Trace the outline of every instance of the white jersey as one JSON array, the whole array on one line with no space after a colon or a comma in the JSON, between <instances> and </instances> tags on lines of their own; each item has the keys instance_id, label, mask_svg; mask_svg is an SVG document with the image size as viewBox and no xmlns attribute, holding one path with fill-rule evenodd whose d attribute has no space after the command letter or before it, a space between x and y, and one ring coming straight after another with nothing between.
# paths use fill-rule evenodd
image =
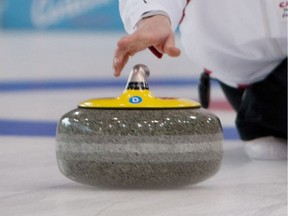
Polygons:
<instances>
[{"instance_id":1,"label":"white jersey","mask_svg":"<svg viewBox=\"0 0 288 216\"><path fill-rule=\"evenodd\" d=\"M119 0L119 4L120 14L127 32L132 33L136 24L145 12L158 10L165 11L169 16L173 29L176 29L184 13L185 15L180 25L181 40L186 53L193 61L198 63L212 72L212 76L231 86L248 85L264 79L281 61L287 57L287 29L288 1L280 0L243 0L239 1L233 0L194 0L190 1L184 0Z\"/></svg>"}]
</instances>

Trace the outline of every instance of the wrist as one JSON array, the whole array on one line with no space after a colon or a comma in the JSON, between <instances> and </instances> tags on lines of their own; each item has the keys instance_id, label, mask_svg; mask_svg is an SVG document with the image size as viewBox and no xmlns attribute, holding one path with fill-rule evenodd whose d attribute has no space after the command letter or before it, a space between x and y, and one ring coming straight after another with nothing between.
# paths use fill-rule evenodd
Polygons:
<instances>
[{"instance_id":1,"label":"wrist","mask_svg":"<svg viewBox=\"0 0 288 216\"><path fill-rule=\"evenodd\" d=\"M168 14L164 11L158 10L154 10L156 11L149 11L142 14L139 21L136 23L135 28L136 30L138 26L141 22L142 21L149 18L157 16L162 16L166 18L170 26L171 26L171 22Z\"/></svg>"},{"instance_id":2,"label":"wrist","mask_svg":"<svg viewBox=\"0 0 288 216\"><path fill-rule=\"evenodd\" d=\"M149 11L142 14L141 19L143 19L158 15L161 15L167 17L168 21L169 19L170 25L171 23L170 18L168 14L164 11L160 10L157 10L153 11Z\"/></svg>"}]
</instances>

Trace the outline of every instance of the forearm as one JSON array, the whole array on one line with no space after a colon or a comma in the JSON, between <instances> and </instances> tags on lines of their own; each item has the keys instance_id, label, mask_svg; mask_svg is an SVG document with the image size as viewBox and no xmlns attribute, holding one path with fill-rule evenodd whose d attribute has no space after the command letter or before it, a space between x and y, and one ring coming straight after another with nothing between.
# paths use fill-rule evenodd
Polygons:
<instances>
[{"instance_id":1,"label":"forearm","mask_svg":"<svg viewBox=\"0 0 288 216\"><path fill-rule=\"evenodd\" d=\"M160 11L164 13L161 15L167 15L170 20L173 31L176 29L183 15L183 11L187 3L187 0L119 0L119 9L121 18L124 24L125 29L128 33L132 33L135 29L135 27L138 22L142 17L142 15L148 12L155 11Z\"/></svg>"}]
</instances>

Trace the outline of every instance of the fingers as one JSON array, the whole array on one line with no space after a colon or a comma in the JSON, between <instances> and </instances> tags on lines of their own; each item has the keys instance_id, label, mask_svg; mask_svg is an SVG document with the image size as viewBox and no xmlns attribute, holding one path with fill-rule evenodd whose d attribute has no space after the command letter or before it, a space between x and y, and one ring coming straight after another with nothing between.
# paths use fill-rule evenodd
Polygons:
<instances>
[{"instance_id":1,"label":"fingers","mask_svg":"<svg viewBox=\"0 0 288 216\"><path fill-rule=\"evenodd\" d=\"M115 50L113 62L114 76L118 77L120 74L123 68L128 61L129 57L129 55L127 51L122 47L124 46L117 46L117 49ZM124 38L121 38L118 43L119 44L123 39Z\"/></svg>"},{"instance_id":2,"label":"fingers","mask_svg":"<svg viewBox=\"0 0 288 216\"><path fill-rule=\"evenodd\" d=\"M133 34L123 37L118 41L116 51L115 49L113 64L114 76L119 76L122 70L128 61L130 57L139 52L149 47L157 57L161 57L163 54L167 54L168 56L175 57L180 56L181 52L179 48L175 47L175 40L173 31L171 29L169 20L163 16L154 16L148 19L144 19L138 23L138 28Z\"/></svg>"},{"instance_id":3,"label":"fingers","mask_svg":"<svg viewBox=\"0 0 288 216\"><path fill-rule=\"evenodd\" d=\"M113 61L113 65L114 75L116 77L120 76L121 72L128 61L130 56L128 55L130 54L126 54L126 55L119 57L121 56L117 57L115 56Z\"/></svg>"},{"instance_id":4,"label":"fingers","mask_svg":"<svg viewBox=\"0 0 288 216\"><path fill-rule=\"evenodd\" d=\"M122 70L127 63L131 55L132 56L138 52L150 47L154 47L155 51L154 54L158 51L156 56L160 58L164 52L166 54L169 56L174 57L180 56L181 52L179 48L175 47L175 41L174 36L172 33L163 43L159 43L159 45L154 45L152 44L156 42L154 40L148 41L150 40L144 39L142 37L135 34L131 34L133 35L126 36L120 39L117 44L117 48L115 51L113 63L114 75L116 77L120 76Z\"/></svg>"},{"instance_id":5,"label":"fingers","mask_svg":"<svg viewBox=\"0 0 288 216\"><path fill-rule=\"evenodd\" d=\"M139 40L136 35L132 34L132 35L124 37L119 40L117 44L117 48L115 51L114 58L113 62L114 76L120 76L122 70L128 61L130 57L131 56L132 56L136 53L145 49L149 47L149 43L148 43L144 40Z\"/></svg>"}]
</instances>

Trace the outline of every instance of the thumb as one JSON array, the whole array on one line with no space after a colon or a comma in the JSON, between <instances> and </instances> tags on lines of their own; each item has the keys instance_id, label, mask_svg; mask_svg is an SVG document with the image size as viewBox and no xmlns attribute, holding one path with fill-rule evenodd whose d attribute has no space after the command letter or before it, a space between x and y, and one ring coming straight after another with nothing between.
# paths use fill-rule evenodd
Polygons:
<instances>
[{"instance_id":1,"label":"thumb","mask_svg":"<svg viewBox=\"0 0 288 216\"><path fill-rule=\"evenodd\" d=\"M174 34L170 34L170 35L167 39L163 47L163 52L172 57L176 57L180 55L181 54L181 50L175 46L175 39Z\"/></svg>"}]
</instances>

